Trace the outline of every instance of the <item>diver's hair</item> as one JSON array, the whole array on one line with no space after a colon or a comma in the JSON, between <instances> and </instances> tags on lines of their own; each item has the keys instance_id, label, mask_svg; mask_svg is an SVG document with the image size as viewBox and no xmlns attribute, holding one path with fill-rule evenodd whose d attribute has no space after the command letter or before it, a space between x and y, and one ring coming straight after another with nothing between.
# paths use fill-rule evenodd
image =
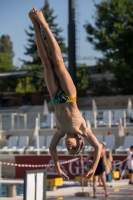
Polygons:
<instances>
[{"instance_id":1,"label":"diver's hair","mask_svg":"<svg viewBox=\"0 0 133 200\"><path fill-rule=\"evenodd\" d=\"M83 141L80 141L82 142L78 142L80 143L79 145L78 152L77 150L76 155L80 152L83 146Z\"/></svg>"}]
</instances>

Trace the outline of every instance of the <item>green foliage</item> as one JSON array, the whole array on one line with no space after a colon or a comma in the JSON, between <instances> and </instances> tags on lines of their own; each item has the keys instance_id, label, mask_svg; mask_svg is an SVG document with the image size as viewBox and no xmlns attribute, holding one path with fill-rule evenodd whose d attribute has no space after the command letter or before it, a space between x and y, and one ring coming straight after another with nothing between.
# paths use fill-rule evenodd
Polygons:
<instances>
[{"instance_id":1,"label":"green foliage","mask_svg":"<svg viewBox=\"0 0 133 200\"><path fill-rule=\"evenodd\" d=\"M5 53L11 57L12 59L14 55L12 41L11 43L10 36L8 35L2 35L0 38L0 53Z\"/></svg>"},{"instance_id":2,"label":"green foliage","mask_svg":"<svg viewBox=\"0 0 133 200\"><path fill-rule=\"evenodd\" d=\"M46 86L44 78L44 69L43 69L41 61L38 55L37 46L36 44L34 31L32 26L29 26L29 31L25 31L28 37L28 43L26 47L25 48L25 55L29 55L32 59L32 61L28 61L22 60L24 63L25 64L29 66L33 71L33 76L31 80L31 84L34 86L35 90L37 90L41 91L47 88L46 87ZM64 38L60 36L60 34L62 31L62 29L58 27L58 25L55 21L57 17L57 16L54 15L54 10L50 8L49 2L50 1L46 0L45 1L43 8L41 10L44 15L47 22L48 22L49 26L57 41L61 49L64 60L67 56L67 48L64 42ZM43 37L45 37L43 32L42 31Z\"/></svg>"},{"instance_id":3,"label":"green foliage","mask_svg":"<svg viewBox=\"0 0 133 200\"><path fill-rule=\"evenodd\" d=\"M0 53L0 71L4 71L13 70L16 68L12 65L12 59L8 54L4 53Z\"/></svg>"},{"instance_id":4,"label":"green foliage","mask_svg":"<svg viewBox=\"0 0 133 200\"><path fill-rule=\"evenodd\" d=\"M33 78L31 79L30 84L34 86L34 89L37 91L41 91L39 92L46 90L46 86L44 78L44 67L41 65L37 66L39 65L32 65L33 73Z\"/></svg>"},{"instance_id":5,"label":"green foliage","mask_svg":"<svg viewBox=\"0 0 133 200\"><path fill-rule=\"evenodd\" d=\"M14 70L15 68L12 63L12 60L14 55L13 51L13 47L12 43L10 39L10 36L6 35L2 35L0 38L0 71Z\"/></svg>"},{"instance_id":6,"label":"green foliage","mask_svg":"<svg viewBox=\"0 0 133 200\"><path fill-rule=\"evenodd\" d=\"M108 84L108 82L104 77L101 82L97 84L96 85L96 89L95 87L94 93L99 96L103 96L104 95L109 96L113 93L112 92Z\"/></svg>"},{"instance_id":7,"label":"green foliage","mask_svg":"<svg viewBox=\"0 0 133 200\"><path fill-rule=\"evenodd\" d=\"M133 58L132 60L133 53L133 36L132 38L133 32L133 1L129 0L102 0L99 4L95 4L96 9L95 18L95 26L87 22L84 26L88 35L87 36L88 41L93 45L95 49L101 51L103 54L103 58L98 60L98 64L105 70L111 70L115 74L117 87L121 89L124 94L133 94Z\"/></svg>"},{"instance_id":8,"label":"green foliage","mask_svg":"<svg viewBox=\"0 0 133 200\"><path fill-rule=\"evenodd\" d=\"M4 92L15 92L15 89L18 82L18 79L13 77L9 77L7 78L1 78L0 81L0 89L1 93Z\"/></svg>"},{"instance_id":9,"label":"green foliage","mask_svg":"<svg viewBox=\"0 0 133 200\"><path fill-rule=\"evenodd\" d=\"M76 68L76 74L77 84L77 88L78 96L85 96L86 94L86 90L88 89L89 85L89 78L88 67L84 64L79 66Z\"/></svg>"},{"instance_id":10,"label":"green foliage","mask_svg":"<svg viewBox=\"0 0 133 200\"><path fill-rule=\"evenodd\" d=\"M14 55L13 50L13 46L11 41L10 40L10 36L6 35L2 35L0 38L0 70L1 72L6 71L16 70L15 69L15 68L12 63L12 60ZM0 82L0 91L3 92L14 92L18 81L17 79L12 77L4 78L1 77Z\"/></svg>"},{"instance_id":11,"label":"green foliage","mask_svg":"<svg viewBox=\"0 0 133 200\"><path fill-rule=\"evenodd\" d=\"M25 93L32 92L36 92L35 88L32 86L31 82L32 78L31 77L27 77L25 78L20 78L18 79L18 83L15 89L15 92L18 93Z\"/></svg>"}]
</instances>

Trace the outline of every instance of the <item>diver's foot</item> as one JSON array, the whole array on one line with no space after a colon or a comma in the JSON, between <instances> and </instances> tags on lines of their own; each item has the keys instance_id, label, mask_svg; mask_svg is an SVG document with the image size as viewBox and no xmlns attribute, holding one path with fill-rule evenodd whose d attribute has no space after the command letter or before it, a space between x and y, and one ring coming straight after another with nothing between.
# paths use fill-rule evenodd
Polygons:
<instances>
[{"instance_id":1,"label":"diver's foot","mask_svg":"<svg viewBox=\"0 0 133 200\"><path fill-rule=\"evenodd\" d=\"M34 27L40 27L40 25L37 20L34 16L33 14L35 10L34 11L34 7L29 13L29 17L31 20Z\"/></svg>"},{"instance_id":2,"label":"diver's foot","mask_svg":"<svg viewBox=\"0 0 133 200\"><path fill-rule=\"evenodd\" d=\"M40 25L43 25L41 24L46 25L47 25L47 23L42 12L41 11L36 9L37 8L33 8L32 15L33 13L33 15Z\"/></svg>"}]
</instances>

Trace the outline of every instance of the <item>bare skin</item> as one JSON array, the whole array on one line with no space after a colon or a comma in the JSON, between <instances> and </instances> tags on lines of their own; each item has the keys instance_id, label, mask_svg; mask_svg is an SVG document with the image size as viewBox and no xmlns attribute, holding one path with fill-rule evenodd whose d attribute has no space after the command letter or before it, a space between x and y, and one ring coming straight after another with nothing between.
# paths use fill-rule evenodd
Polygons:
<instances>
[{"instance_id":1,"label":"bare skin","mask_svg":"<svg viewBox=\"0 0 133 200\"><path fill-rule=\"evenodd\" d=\"M32 22L35 31L37 48L38 48L38 52L44 67L45 80L48 88L51 99L53 99L60 87L69 97L76 97L76 89L70 76L64 64L60 48L51 31L41 11L39 11L34 8L29 12L29 16ZM54 105L55 109L56 120L57 126L57 130L53 137L49 148L53 161L58 172L63 178L68 180L69 178L62 170L60 167L56 148L61 138L66 135L65 143L68 150L72 152L74 147L78 146L78 140L82 140L81 135L95 148L95 157L93 161L92 168L87 172L85 176L81 177L83 182L86 178L86 177L90 179L93 175L96 169L100 156L101 152L101 148L99 143L96 138L91 131L87 129L85 121L81 115L76 103L63 103ZM43 30L46 37L49 48L51 53L51 57L48 55L47 50L45 43L42 38L40 31L40 25Z\"/></svg>"},{"instance_id":2,"label":"bare skin","mask_svg":"<svg viewBox=\"0 0 133 200\"><path fill-rule=\"evenodd\" d=\"M95 176L93 178L93 193L95 198L96 196L96 190L98 179L98 177L99 177L101 181L104 188L105 194L105 196L107 196L111 193L108 193L107 189L106 180L106 172L104 171L103 173L98 176ZM100 157L103 157L104 163L105 161L105 150L106 149L102 148L101 155ZM94 159L95 153L93 152L86 158L88 162L90 159L91 158L93 157Z\"/></svg>"}]
</instances>

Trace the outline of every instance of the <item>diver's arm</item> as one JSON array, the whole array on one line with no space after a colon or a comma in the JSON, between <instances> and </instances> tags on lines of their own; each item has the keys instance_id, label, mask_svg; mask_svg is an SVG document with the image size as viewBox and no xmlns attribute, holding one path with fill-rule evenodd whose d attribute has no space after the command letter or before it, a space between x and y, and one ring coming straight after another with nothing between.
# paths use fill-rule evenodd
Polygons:
<instances>
[{"instance_id":1,"label":"diver's arm","mask_svg":"<svg viewBox=\"0 0 133 200\"><path fill-rule=\"evenodd\" d=\"M61 177L63 177L63 178L68 180L69 178L62 170L60 167L59 161L58 160L58 156L56 148L59 142L62 137L60 133L60 131L57 131L54 135L51 141L49 149L50 153L56 168Z\"/></svg>"},{"instance_id":2,"label":"diver's arm","mask_svg":"<svg viewBox=\"0 0 133 200\"><path fill-rule=\"evenodd\" d=\"M93 161L91 167L91 168L94 173L96 169L100 158L101 152L101 146L97 139L92 133L90 130L86 129L85 130L83 133L83 137L89 142L90 146L91 144L94 148L93 157Z\"/></svg>"}]
</instances>

